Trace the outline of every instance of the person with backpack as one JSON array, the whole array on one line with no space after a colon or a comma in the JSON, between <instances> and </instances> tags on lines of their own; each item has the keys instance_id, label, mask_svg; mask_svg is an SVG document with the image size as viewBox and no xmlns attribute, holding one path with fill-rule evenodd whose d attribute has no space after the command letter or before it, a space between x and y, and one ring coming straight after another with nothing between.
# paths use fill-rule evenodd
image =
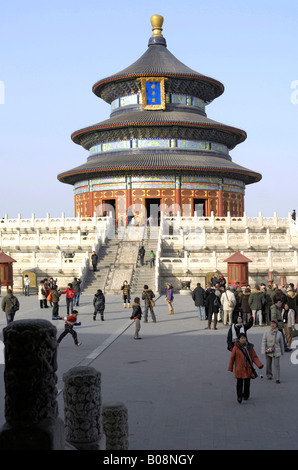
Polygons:
<instances>
[{"instance_id":1,"label":"person with backpack","mask_svg":"<svg viewBox=\"0 0 298 470\"><path fill-rule=\"evenodd\" d=\"M95 322L97 314L100 314L101 320L104 321L105 300L105 297L101 289L98 289L95 295L94 296L93 302L94 310L93 319Z\"/></svg>"},{"instance_id":2,"label":"person with backpack","mask_svg":"<svg viewBox=\"0 0 298 470\"><path fill-rule=\"evenodd\" d=\"M16 296L14 296L11 289L7 289L7 294L2 300L1 307L4 312L5 312L6 316L7 324L8 324L14 320L14 317L17 310L19 310L20 305L18 300Z\"/></svg>"},{"instance_id":3,"label":"person with backpack","mask_svg":"<svg viewBox=\"0 0 298 470\"><path fill-rule=\"evenodd\" d=\"M209 295L206 300L206 306L208 322L206 329L210 329L211 327L212 317L214 314L214 329L217 329L218 312L220 311L221 303L221 291L218 289L212 288L212 289Z\"/></svg>"},{"instance_id":4,"label":"person with backpack","mask_svg":"<svg viewBox=\"0 0 298 470\"><path fill-rule=\"evenodd\" d=\"M154 307L155 303L154 303L153 299L155 296L154 292L150 289L149 289L148 285L144 285L144 289L142 295L142 300L144 300L144 323L148 323L148 309L150 309L151 316L154 323L156 323L156 318L153 307Z\"/></svg>"}]
</instances>

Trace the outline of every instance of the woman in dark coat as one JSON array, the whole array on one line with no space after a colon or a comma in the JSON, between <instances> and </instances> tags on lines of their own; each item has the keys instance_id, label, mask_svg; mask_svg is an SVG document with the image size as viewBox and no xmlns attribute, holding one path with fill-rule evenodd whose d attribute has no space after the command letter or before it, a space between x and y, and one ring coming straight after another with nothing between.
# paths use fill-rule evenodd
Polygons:
<instances>
[{"instance_id":1,"label":"woman in dark coat","mask_svg":"<svg viewBox=\"0 0 298 470\"><path fill-rule=\"evenodd\" d=\"M221 304L220 299L221 294L220 290L216 289L212 289L209 295L206 300L206 306L208 322L208 327L207 325L206 329L210 329L211 327L212 317L214 314L214 329L217 329L217 316L220 309Z\"/></svg>"},{"instance_id":2,"label":"woman in dark coat","mask_svg":"<svg viewBox=\"0 0 298 470\"><path fill-rule=\"evenodd\" d=\"M104 319L105 301L105 297L102 291L103 290L98 289L97 292L94 297L93 301L94 311L93 320L97 320L96 319L97 314L100 314L102 322Z\"/></svg>"}]
</instances>

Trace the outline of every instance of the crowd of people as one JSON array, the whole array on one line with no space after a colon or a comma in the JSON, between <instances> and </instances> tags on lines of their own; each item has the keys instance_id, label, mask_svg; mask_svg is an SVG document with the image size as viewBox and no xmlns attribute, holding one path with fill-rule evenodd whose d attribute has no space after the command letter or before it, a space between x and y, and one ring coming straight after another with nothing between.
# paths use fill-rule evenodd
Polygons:
<instances>
[{"instance_id":1,"label":"crowd of people","mask_svg":"<svg viewBox=\"0 0 298 470\"><path fill-rule=\"evenodd\" d=\"M231 353L228 370L234 373L236 380L236 393L239 404L250 397L250 381L258 375L254 366L260 369L264 367L257 355L253 344L248 341L248 330L254 326L271 326L264 331L261 344L261 353L265 356L266 376L269 381L275 378L276 383L280 384L280 357L286 352L291 351L292 338L298 335L295 325L298 321L298 287L291 283L282 286L277 284L267 285L263 283L252 288L248 285L242 288L238 282L234 285L227 287L223 276L214 276L204 290L199 283L192 293L192 298L197 308L199 320L208 320L207 329L211 328L212 320L216 330L218 321L229 327L227 335L227 348Z\"/></svg>"},{"instance_id":2,"label":"crowd of people","mask_svg":"<svg viewBox=\"0 0 298 470\"><path fill-rule=\"evenodd\" d=\"M198 318L201 320L208 320L208 324L207 328L210 328L212 320L214 320L214 328L217 329L217 322L222 322L225 326L229 325L231 326L240 315L244 324L248 322L253 316L253 326L269 326L271 319L275 319L281 315L285 328L287 332L286 336L289 336L288 328L292 330L293 324L298 320L298 299L297 286L291 283L287 285L283 286L276 284L262 284L252 287L248 285L243 288L237 281L233 286L226 286L226 282L223 276L220 277L214 276L204 289L199 282L196 287L192 292L192 297L198 312Z\"/></svg>"}]
</instances>

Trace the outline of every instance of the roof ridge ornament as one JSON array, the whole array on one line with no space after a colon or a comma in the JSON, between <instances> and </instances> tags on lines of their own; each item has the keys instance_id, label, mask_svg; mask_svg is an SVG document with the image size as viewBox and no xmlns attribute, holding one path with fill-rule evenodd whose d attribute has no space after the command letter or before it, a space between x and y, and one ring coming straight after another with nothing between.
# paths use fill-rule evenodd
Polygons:
<instances>
[{"instance_id":1,"label":"roof ridge ornament","mask_svg":"<svg viewBox=\"0 0 298 470\"><path fill-rule=\"evenodd\" d=\"M152 15L151 18L152 32L153 31L152 37L156 37L156 36L160 37L164 37L163 36L161 32L164 19L161 15Z\"/></svg>"},{"instance_id":2,"label":"roof ridge ornament","mask_svg":"<svg viewBox=\"0 0 298 470\"><path fill-rule=\"evenodd\" d=\"M151 18L152 31L153 33L149 40L148 46L155 45L161 45L166 46L166 41L162 34L162 27L164 19L163 16L159 15L152 15Z\"/></svg>"}]
</instances>

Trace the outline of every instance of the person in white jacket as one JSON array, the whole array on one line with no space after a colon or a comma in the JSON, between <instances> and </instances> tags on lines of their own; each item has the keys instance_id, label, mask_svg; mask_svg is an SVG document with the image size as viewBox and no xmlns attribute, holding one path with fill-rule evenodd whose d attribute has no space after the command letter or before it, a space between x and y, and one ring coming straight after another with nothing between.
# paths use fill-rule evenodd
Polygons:
<instances>
[{"instance_id":1,"label":"person in white jacket","mask_svg":"<svg viewBox=\"0 0 298 470\"><path fill-rule=\"evenodd\" d=\"M222 293L221 298L221 302L223 309L223 316L224 316L223 320L223 324L226 326L228 321L229 325L232 325L232 316L236 303L236 299L234 294L228 287L225 292Z\"/></svg>"},{"instance_id":2,"label":"person in white jacket","mask_svg":"<svg viewBox=\"0 0 298 470\"><path fill-rule=\"evenodd\" d=\"M30 280L28 276L29 275L25 275L24 280L24 294L25 296L29 296L29 292Z\"/></svg>"}]
</instances>

